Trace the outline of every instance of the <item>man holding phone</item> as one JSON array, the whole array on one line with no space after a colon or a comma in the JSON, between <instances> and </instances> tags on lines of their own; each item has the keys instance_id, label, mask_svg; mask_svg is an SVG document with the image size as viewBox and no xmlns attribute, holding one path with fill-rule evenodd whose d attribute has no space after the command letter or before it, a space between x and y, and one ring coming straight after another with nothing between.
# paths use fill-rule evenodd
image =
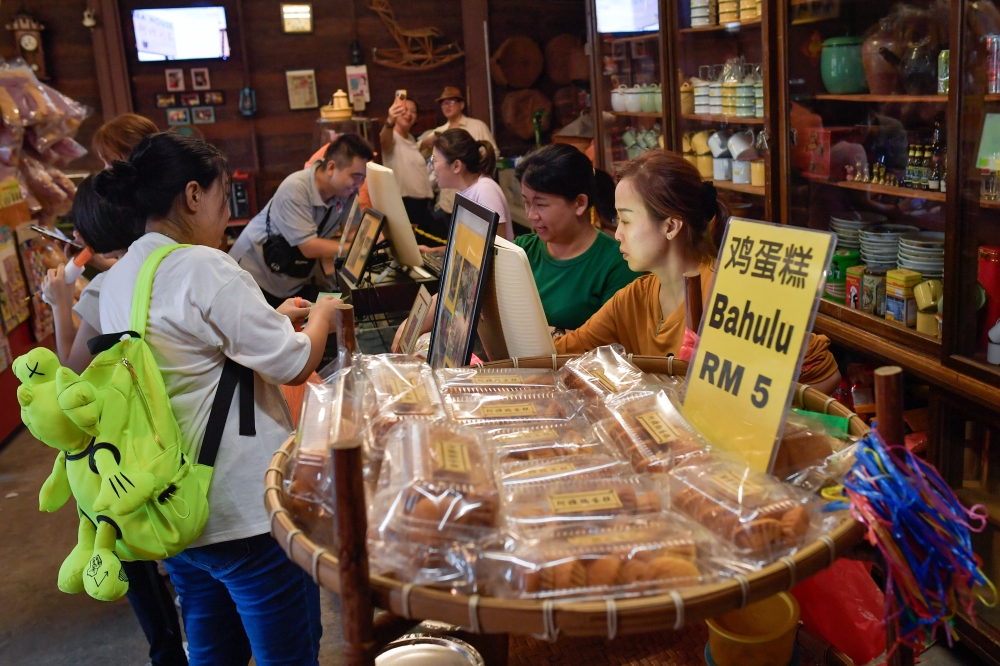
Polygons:
<instances>
[{"instance_id":1,"label":"man holding phone","mask_svg":"<svg viewBox=\"0 0 1000 666\"><path fill-rule=\"evenodd\" d=\"M433 221L431 214L434 196L425 159L418 147L417 142L411 133L411 129L416 121L418 109L416 102L408 98L405 90L398 90L393 104L388 111L387 119L379 134L383 155L383 165L393 170L410 222L425 231L430 232Z\"/></svg>"}]
</instances>

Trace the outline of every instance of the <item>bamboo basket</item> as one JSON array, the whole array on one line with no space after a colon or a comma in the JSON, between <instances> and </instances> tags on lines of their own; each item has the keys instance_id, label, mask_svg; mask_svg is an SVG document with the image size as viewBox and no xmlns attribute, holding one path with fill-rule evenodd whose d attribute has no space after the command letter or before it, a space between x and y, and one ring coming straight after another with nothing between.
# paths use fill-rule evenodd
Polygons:
<instances>
[{"instance_id":1,"label":"bamboo basket","mask_svg":"<svg viewBox=\"0 0 1000 666\"><path fill-rule=\"evenodd\" d=\"M720 583L688 588L654 596L608 601L556 601L516 600L464 595L409 584L387 577L372 575L370 581L374 605L408 619L430 619L466 628L475 633L502 633L539 636L552 641L558 636L612 636L678 629L791 589L799 582L823 570L864 536L862 526L849 517L829 535L750 575ZM290 514L284 506L283 479L285 464L291 454L295 436L289 437L275 454L265 477L265 505L270 517L272 535L292 560L312 575L319 585L339 594L339 572L336 558L294 525ZM849 430L852 435L862 437L870 431L863 421L840 403L804 385L799 385L792 404L806 409L850 418ZM643 371L673 376L686 374L688 363L670 358L630 356L630 360ZM487 362L486 367L557 368L574 356L550 356Z\"/></svg>"}]
</instances>

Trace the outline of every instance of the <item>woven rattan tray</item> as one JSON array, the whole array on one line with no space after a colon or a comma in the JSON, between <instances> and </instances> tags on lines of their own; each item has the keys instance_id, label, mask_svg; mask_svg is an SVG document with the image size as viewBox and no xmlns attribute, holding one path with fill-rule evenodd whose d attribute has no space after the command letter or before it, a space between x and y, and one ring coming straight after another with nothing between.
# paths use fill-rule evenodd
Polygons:
<instances>
[{"instance_id":1,"label":"woven rattan tray","mask_svg":"<svg viewBox=\"0 0 1000 666\"><path fill-rule=\"evenodd\" d=\"M822 539L802 548L798 552L743 578L715 584L688 588L661 595L615 601L591 601L587 602L518 600L463 595L407 584L391 578L371 575L370 582L375 605L404 618L431 619L468 628L474 632L543 636L552 640L557 636L611 636L674 629L731 611L786 590L830 565L835 558L860 540L864 529L855 521L848 519ZM318 585L339 593L339 572L336 558L296 527L283 503L283 472L295 440L291 436L277 451L266 474L265 504L271 519L271 533L292 560L311 573ZM861 437L870 431L863 421L838 402L801 384L795 395L794 404L809 410L850 418L850 434ZM673 359L635 356L631 360L644 371L672 375L686 375L687 364ZM487 364L492 367L559 367L572 356L513 359Z\"/></svg>"}]
</instances>

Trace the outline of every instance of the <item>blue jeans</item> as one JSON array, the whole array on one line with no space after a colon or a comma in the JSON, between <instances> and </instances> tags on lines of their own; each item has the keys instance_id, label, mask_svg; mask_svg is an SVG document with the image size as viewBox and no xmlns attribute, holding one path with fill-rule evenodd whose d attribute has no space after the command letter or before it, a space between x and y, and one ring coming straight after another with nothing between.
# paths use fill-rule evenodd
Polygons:
<instances>
[{"instance_id":1,"label":"blue jeans","mask_svg":"<svg viewBox=\"0 0 1000 666\"><path fill-rule=\"evenodd\" d=\"M254 537L188 549L164 562L180 598L188 645L190 666L247 666L252 654L259 666L317 666L321 633L319 589L306 572L292 562L268 533Z\"/></svg>"}]
</instances>

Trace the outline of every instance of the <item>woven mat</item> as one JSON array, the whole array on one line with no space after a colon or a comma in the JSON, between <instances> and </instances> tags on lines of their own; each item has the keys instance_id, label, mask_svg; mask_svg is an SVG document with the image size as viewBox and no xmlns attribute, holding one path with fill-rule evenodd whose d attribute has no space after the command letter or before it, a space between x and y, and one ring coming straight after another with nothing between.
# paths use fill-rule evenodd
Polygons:
<instances>
[{"instance_id":1,"label":"woven mat","mask_svg":"<svg viewBox=\"0 0 1000 666\"><path fill-rule=\"evenodd\" d=\"M554 643L549 643L529 637L511 635L510 640L509 666L588 666L593 665L634 666L704 666L704 652L708 637L707 627L701 622L675 632L660 632L620 636L613 642L598 638L563 638Z\"/></svg>"}]
</instances>

